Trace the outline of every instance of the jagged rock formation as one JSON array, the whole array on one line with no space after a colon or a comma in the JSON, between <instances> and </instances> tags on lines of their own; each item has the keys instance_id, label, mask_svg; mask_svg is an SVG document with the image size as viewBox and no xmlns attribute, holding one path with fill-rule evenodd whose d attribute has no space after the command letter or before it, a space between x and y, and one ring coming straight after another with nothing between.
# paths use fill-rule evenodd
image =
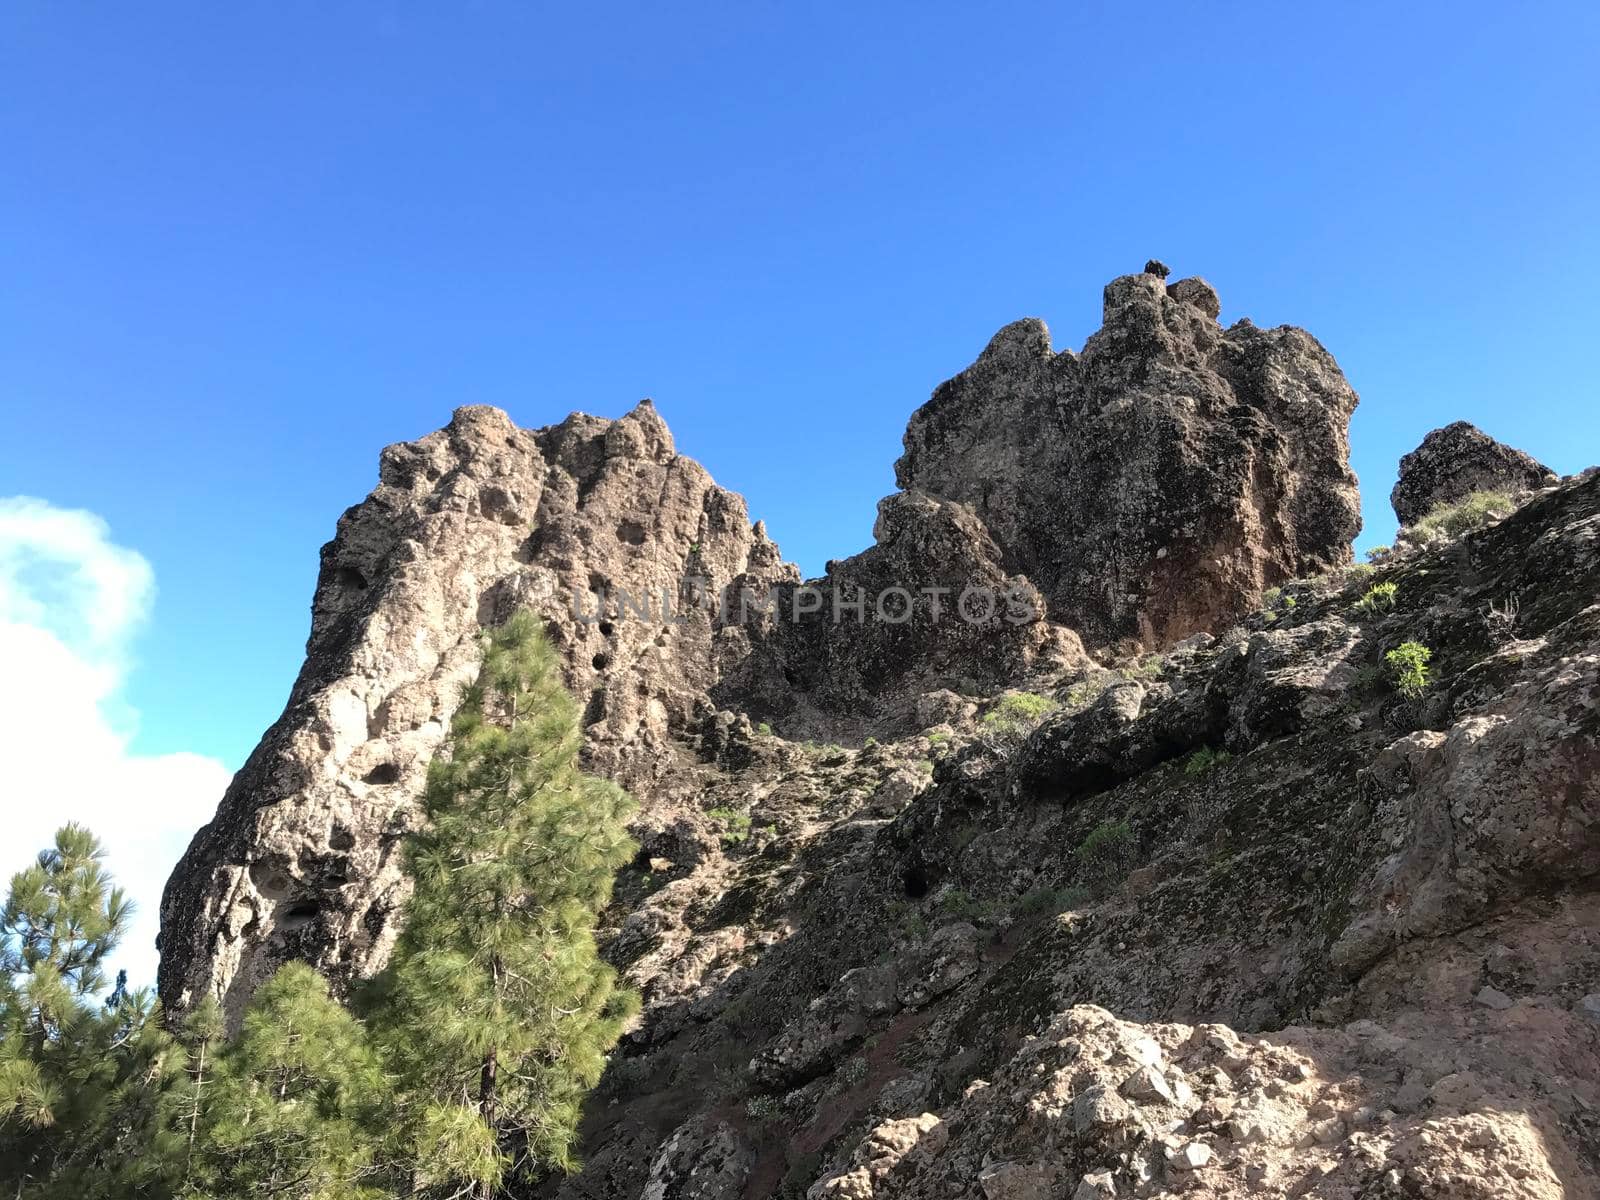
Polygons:
<instances>
[{"instance_id":1,"label":"jagged rock formation","mask_svg":"<svg viewBox=\"0 0 1600 1200\"><path fill-rule=\"evenodd\" d=\"M1600 1197L1600 710L1600 477L1568 481L1456 544L1405 551L1373 570L1346 566L1356 504L1343 446L1353 395L1322 348L1296 329L1217 328L1210 287L1144 274L1107 288L1107 325L1078 355L1054 353L1037 321L1012 325L911 419L897 493L881 504L875 546L804 584L737 498L676 452L654 408L527 431L491 409L461 409L446 430L384 452L378 487L325 547L306 665L286 708L180 866L163 901L162 995L178 1010L209 988L235 1008L280 960L304 956L340 982L382 962L405 886L395 858L427 762L477 661L476 632L524 604L545 615L586 709L589 761L639 794L641 855L620 877L605 950L645 1000L589 1108L580 1175L546 1181L539 1196L653 1200L1319 1196L1327 1200ZM977 586L1034 606L1021 620L934 621L935 589ZM1385 652L1412 639L1432 648L1432 684L1415 700L1392 690ZM834 621L831 606L899 587L910 593L914 620ZM990 720L1018 690L1056 706L1032 727ZM1356 607L1375 582L1396 584L1393 606ZM775 611L738 612L740 591L775 598Z\"/></svg>"},{"instance_id":2,"label":"jagged rock formation","mask_svg":"<svg viewBox=\"0 0 1600 1200\"><path fill-rule=\"evenodd\" d=\"M1007 569L1026 575L1045 594L1052 617L1097 646L1131 637L1156 648L1222 625L1249 610L1266 587L1348 562L1350 542L1360 527L1358 489L1348 463L1348 424L1358 400L1331 357L1307 332L1287 327L1264 331L1244 320L1222 330L1216 293L1201 279L1166 284L1153 272L1115 279L1104 291L1104 326L1078 353L1053 351L1044 323L1030 319L1005 327L971 367L945 384L912 417L896 472L899 486L970 506L992 535Z\"/></svg>"},{"instance_id":3,"label":"jagged rock formation","mask_svg":"<svg viewBox=\"0 0 1600 1200\"><path fill-rule=\"evenodd\" d=\"M1429 432L1419 446L1401 459L1398 481L1391 492L1391 504L1401 525L1411 525L1442 505L1454 503L1479 490L1505 490L1515 493L1537 489L1556 481L1553 471L1525 453L1492 439L1469 422L1460 421Z\"/></svg>"},{"instance_id":4,"label":"jagged rock formation","mask_svg":"<svg viewBox=\"0 0 1600 1200\"><path fill-rule=\"evenodd\" d=\"M676 451L669 431L648 400L617 422L576 414L548 429L524 431L495 409L462 408L442 432L383 451L378 489L345 515L323 555L306 660L283 716L270 730L180 864L163 898L162 995L177 1010L209 988L233 1011L285 959L306 958L338 980L371 972L386 956L404 886L394 848L411 822L414 799L477 658L476 633L523 605L540 612L567 659L569 686L588 701L585 738L592 767L645 794L645 828L677 819L650 797L680 744L710 721L726 736L735 721L780 721L788 731L894 731L916 726L921 696L942 691L985 693L1035 669L1069 670L1087 662L1079 630L1097 642L1133 632L1159 643L1247 604L1264 583L1348 552L1354 485L1342 453L1353 396L1326 355L1304 333L1215 328L1215 294L1195 279L1164 289L1154 275L1137 275L1107 287L1107 326L1079 356L1051 354L1043 324L1026 321L1001 332L978 362L913 417L899 473L908 489L881 504L875 545L806 587L735 496ZM956 409L977 428L1026 443L1031 458L968 443L946 419ZM1108 587L1095 582L1088 557L1105 555Z\"/></svg>"},{"instance_id":5,"label":"jagged rock formation","mask_svg":"<svg viewBox=\"0 0 1600 1200\"><path fill-rule=\"evenodd\" d=\"M324 547L306 659L284 713L233 781L213 821L201 830L171 878L162 903L161 992L178 1009L210 987L234 1012L262 980L288 958L305 958L338 980L381 965L395 932L390 919L404 892L396 846L413 819L413 803L465 685L476 674L479 632L524 605L538 610L567 657L569 686L588 701L586 736L594 766L632 787L646 785L672 756L671 731L700 717L715 658L710 620L660 621L662 600L679 605L685 576L795 578L737 496L716 487L700 465L676 455L669 431L648 401L616 422L577 414L546 430L522 431L496 408L461 408L445 430L383 451L377 490L341 517L337 536ZM657 619L592 620L603 592L613 617L618 588L653 606Z\"/></svg>"}]
</instances>

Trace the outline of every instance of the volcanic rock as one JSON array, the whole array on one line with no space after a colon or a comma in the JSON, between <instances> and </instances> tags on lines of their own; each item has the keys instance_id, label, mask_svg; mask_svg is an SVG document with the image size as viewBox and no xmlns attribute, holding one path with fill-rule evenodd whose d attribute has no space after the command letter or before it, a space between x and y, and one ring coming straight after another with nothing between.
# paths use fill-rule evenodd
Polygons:
<instances>
[{"instance_id":1,"label":"volcanic rock","mask_svg":"<svg viewBox=\"0 0 1600 1200\"><path fill-rule=\"evenodd\" d=\"M1024 575L1042 591L1051 619L1074 629L1091 648L1134 638L1150 647L1166 647L1198 631L1214 631L1255 606L1266 587L1346 563L1360 523L1358 490L1348 463L1348 424L1358 400L1327 351L1302 329L1262 330L1244 321L1220 330L1214 292L1201 280L1183 280L1169 289L1149 273L1121 277L1105 287L1103 328L1077 353L1053 350L1047 329L1038 319L1021 320L1001 330L972 366L945 384L910 419L896 473L900 487L969 506L991 535L1005 570Z\"/></svg>"},{"instance_id":2,"label":"volcanic rock","mask_svg":"<svg viewBox=\"0 0 1600 1200\"><path fill-rule=\"evenodd\" d=\"M1401 525L1411 525L1440 506L1456 502L1479 490L1528 491L1556 482L1554 472L1527 454L1493 439L1468 422L1459 421L1430 432L1419 446L1401 459L1399 477L1391 493L1391 504Z\"/></svg>"}]
</instances>

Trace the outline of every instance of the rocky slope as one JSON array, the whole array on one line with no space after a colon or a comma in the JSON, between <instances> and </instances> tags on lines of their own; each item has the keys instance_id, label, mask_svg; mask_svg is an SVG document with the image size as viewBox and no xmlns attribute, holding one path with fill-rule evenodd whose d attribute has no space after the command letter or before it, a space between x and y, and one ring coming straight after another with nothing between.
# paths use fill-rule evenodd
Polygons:
<instances>
[{"instance_id":1,"label":"rocky slope","mask_svg":"<svg viewBox=\"0 0 1600 1200\"><path fill-rule=\"evenodd\" d=\"M1303 331L1218 326L1210 288L1146 272L1107 286L1106 326L1079 354L1055 354L1037 321L1011 326L911 419L896 495L882 503L875 547L804 583L736 498L681 456L648 403L615 423L577 415L547 430L521 431L495 410L463 409L443 432L384 452L378 490L344 517L324 556L307 662L288 705L174 875L163 904L162 996L179 1009L209 988L236 1007L280 960L306 956L340 982L382 962L405 885L393 858L422 775L475 660L475 632L521 604L543 613L585 698L591 763L636 790L642 852L620 879L607 950L646 1000L585 1119L585 1170L547 1185L549 1196L621 1198L1263 1196L1600 1196L1600 903L1591 884L1600 865L1600 478L1546 487L1493 527L1365 569L1347 565L1357 503L1344 440L1354 397L1329 356ZM915 620L832 620L831 596L908 591ZM1025 619L935 620L954 592L974 585L1017 602ZM1385 653L1412 640L1431 649L1429 686L1402 696ZM776 599L767 613L693 603L730 586ZM672 619L617 610L616 588L672 598Z\"/></svg>"}]
</instances>

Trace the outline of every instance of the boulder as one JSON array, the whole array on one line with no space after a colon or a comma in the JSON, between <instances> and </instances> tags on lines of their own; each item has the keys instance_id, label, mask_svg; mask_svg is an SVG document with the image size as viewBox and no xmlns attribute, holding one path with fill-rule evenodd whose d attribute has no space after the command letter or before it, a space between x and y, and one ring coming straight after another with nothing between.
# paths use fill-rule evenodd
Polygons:
<instances>
[{"instance_id":1,"label":"boulder","mask_svg":"<svg viewBox=\"0 0 1600 1200\"><path fill-rule=\"evenodd\" d=\"M1430 432L1416 449L1404 456L1400 462L1399 477L1391 493L1391 504L1401 525L1411 525L1442 505L1453 503L1481 490L1503 490L1515 493L1542 487L1557 480L1552 471L1529 455L1493 439L1468 422L1459 421Z\"/></svg>"}]
</instances>

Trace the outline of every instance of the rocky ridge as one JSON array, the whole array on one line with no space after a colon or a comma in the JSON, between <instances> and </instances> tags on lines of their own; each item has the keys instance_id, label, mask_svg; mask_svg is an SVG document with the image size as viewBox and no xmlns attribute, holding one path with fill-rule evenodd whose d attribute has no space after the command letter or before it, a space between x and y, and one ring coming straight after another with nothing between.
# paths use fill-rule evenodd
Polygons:
<instances>
[{"instance_id":1,"label":"rocky ridge","mask_svg":"<svg viewBox=\"0 0 1600 1200\"><path fill-rule=\"evenodd\" d=\"M544 1194L609 1198L1265 1196L1594 1196L1600 1161L1600 950L1593 946L1597 700L1600 696L1600 479L1544 488L1512 516L1457 542L1398 554L1375 570L1347 565L1355 498L1342 443L1354 395L1309 334L1215 326L1215 292L1148 271L1107 287L1107 327L1078 355L1055 355L1037 322L1012 326L911 420L898 494L881 505L877 544L812 587L971 582L1038 597L1035 621L856 625L781 615L805 584L733 497L677 453L653 408L524 432L494 410L462 409L447 430L385 452L378 491L347 514L324 554L307 663L288 707L179 867L163 904L163 995L177 1007L206 987L237 1004L278 960L300 955L342 980L381 963L404 886L392 858L424 766L475 663L475 631L522 604L545 615L587 709L589 758L639 794L641 855L620 879L607 951L646 1000L589 1109L583 1173L549 1182ZM570 602L622 586L673 595L684 620L582 619ZM695 607L686 578L774 591L781 609L748 621ZM1098 604L1063 565L1132 535L1115 591ZM1432 648L1433 683L1416 699L1396 694L1384 653L1410 639ZM1074 528L1035 503L1010 470L1059 482L1058 507L1109 489ZM1107 406L1138 427L1105 462L1074 466L1108 428ZM1162 574L1173 558L1195 562L1193 576ZM1162 506L1186 517L1146 528Z\"/></svg>"}]
</instances>

